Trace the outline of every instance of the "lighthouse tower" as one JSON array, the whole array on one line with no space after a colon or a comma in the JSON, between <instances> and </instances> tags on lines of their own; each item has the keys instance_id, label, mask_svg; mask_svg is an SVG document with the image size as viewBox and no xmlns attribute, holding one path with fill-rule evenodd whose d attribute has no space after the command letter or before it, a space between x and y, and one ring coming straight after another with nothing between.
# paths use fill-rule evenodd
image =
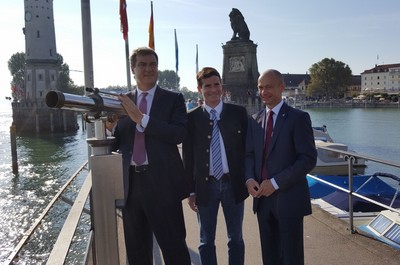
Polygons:
<instances>
[{"instance_id":1,"label":"lighthouse tower","mask_svg":"<svg viewBox=\"0 0 400 265\"><path fill-rule=\"evenodd\" d=\"M70 111L49 109L45 103L46 94L51 90L59 90L58 79L60 69L56 47L53 6L53 0L24 0L24 11L25 27L22 29L25 36L25 71L24 97L20 100L12 102L13 116L13 123L16 127L17 133L26 133L59 132L76 131L78 128L76 113Z\"/></svg>"},{"instance_id":2,"label":"lighthouse tower","mask_svg":"<svg viewBox=\"0 0 400 265\"><path fill-rule=\"evenodd\" d=\"M25 16L25 26L24 30L25 38L25 54L26 58L25 75L25 100L30 101L39 102L44 99L48 91L57 89L57 83L59 70L56 46L53 9L53 0L24 0Z\"/></svg>"}]
</instances>

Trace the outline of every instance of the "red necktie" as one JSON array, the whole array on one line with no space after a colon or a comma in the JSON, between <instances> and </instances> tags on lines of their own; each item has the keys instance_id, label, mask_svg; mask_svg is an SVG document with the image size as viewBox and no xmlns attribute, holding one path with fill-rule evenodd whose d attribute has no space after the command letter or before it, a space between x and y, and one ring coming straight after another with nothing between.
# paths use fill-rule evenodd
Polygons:
<instances>
[{"instance_id":1,"label":"red necktie","mask_svg":"<svg viewBox=\"0 0 400 265\"><path fill-rule=\"evenodd\" d=\"M268 113L266 130L265 141L263 153L262 170L262 177L263 179L267 179L268 177L266 167L266 162L269 145L272 134L273 128L273 114L274 114L272 110L271 109Z\"/></svg>"},{"instance_id":2,"label":"red necktie","mask_svg":"<svg viewBox=\"0 0 400 265\"><path fill-rule=\"evenodd\" d=\"M145 162L146 158L145 145L145 136L144 132L139 132L136 128L135 133L134 143L133 150L133 157L132 155L133 160L136 164L137 165L141 165ZM147 113L147 101L146 99L147 93L142 93L142 98L139 105L139 109L143 114Z\"/></svg>"}]
</instances>

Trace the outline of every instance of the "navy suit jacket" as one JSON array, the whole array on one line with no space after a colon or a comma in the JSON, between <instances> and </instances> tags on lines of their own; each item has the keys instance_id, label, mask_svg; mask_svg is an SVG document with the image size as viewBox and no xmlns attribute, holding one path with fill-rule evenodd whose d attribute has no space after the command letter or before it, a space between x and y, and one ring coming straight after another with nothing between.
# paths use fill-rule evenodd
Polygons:
<instances>
[{"instance_id":1,"label":"navy suit jacket","mask_svg":"<svg viewBox=\"0 0 400 265\"><path fill-rule=\"evenodd\" d=\"M204 107L198 107L189 111L188 135L183 145L183 155L189 192L196 192L196 203L205 207L208 203L208 195L207 182L209 181L210 147L213 124L210 119L209 114ZM244 171L244 160L247 126L249 117L245 108L237 105L224 103L218 124L225 148L229 170L230 178L233 186L235 202L242 202L248 195L245 184Z\"/></svg>"},{"instance_id":2,"label":"navy suit jacket","mask_svg":"<svg viewBox=\"0 0 400 265\"><path fill-rule=\"evenodd\" d=\"M182 94L166 90L157 86L149 114L150 119L145 130L145 143L149 166L149 170L147 175L151 178L154 184L150 188L155 196L165 196L181 200L188 196L186 192L183 163L177 145L183 142L186 135L187 123L187 117L186 108ZM123 163L123 176L124 182L125 202L129 192L129 170L133 149L136 124L127 116L119 119L114 134L116 141L112 149L122 153ZM136 102L136 90L131 94L133 102Z\"/></svg>"},{"instance_id":3,"label":"navy suit jacket","mask_svg":"<svg viewBox=\"0 0 400 265\"><path fill-rule=\"evenodd\" d=\"M311 207L309 191L306 176L315 166L317 155L310 117L308 113L291 107L284 103L279 112L275 124L266 159L266 167L268 176L275 179L279 188L272 196L276 196L276 207L278 210L278 217L297 217L311 214ZM250 120L248 128L246 154L246 180L251 178L256 179L260 184L262 180L261 176L263 152L266 121L266 110L264 109L253 116ZM253 209L256 213L258 205L258 199L255 197Z\"/></svg>"}]
</instances>

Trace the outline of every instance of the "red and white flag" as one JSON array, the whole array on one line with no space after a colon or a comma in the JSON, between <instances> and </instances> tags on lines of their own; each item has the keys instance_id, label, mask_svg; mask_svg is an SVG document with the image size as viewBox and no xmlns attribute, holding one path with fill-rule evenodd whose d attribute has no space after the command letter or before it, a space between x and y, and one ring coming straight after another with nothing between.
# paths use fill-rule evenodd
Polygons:
<instances>
[{"instance_id":1,"label":"red and white flag","mask_svg":"<svg viewBox=\"0 0 400 265\"><path fill-rule=\"evenodd\" d=\"M120 6L119 10L121 23L121 31L123 34L123 36L124 40L127 40L128 36L128 22L126 8L126 1L124 0L120 0Z\"/></svg>"}]
</instances>

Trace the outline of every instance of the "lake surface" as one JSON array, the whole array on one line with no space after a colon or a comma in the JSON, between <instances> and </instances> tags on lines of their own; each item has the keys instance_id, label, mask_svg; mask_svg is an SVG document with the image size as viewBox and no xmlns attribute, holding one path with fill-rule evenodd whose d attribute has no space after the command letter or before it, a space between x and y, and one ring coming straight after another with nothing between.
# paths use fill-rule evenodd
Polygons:
<instances>
[{"instance_id":1,"label":"lake surface","mask_svg":"<svg viewBox=\"0 0 400 265\"><path fill-rule=\"evenodd\" d=\"M86 133L81 130L72 134L57 134L17 138L17 148L19 169L17 174L13 174L12 167L9 129L12 122L11 104L7 102L0 102L0 264L4 261L21 238L23 234L31 225L64 183L87 159ZM326 125L330 134L334 141L348 145L350 149L366 155L400 163L400 109L306 109L310 114L314 126ZM60 202L48 218L50 224L43 224L22 253L19 264L42 264L51 250L56 234L68 212L69 208L65 203ZM378 171L382 171L400 175L400 171L382 167L368 162L366 173L371 174ZM82 180L78 179L69 190L67 195L73 196L79 189Z\"/></svg>"},{"instance_id":2,"label":"lake surface","mask_svg":"<svg viewBox=\"0 0 400 265\"><path fill-rule=\"evenodd\" d=\"M362 154L394 162L400 163L400 109L306 109L305 111L309 112L312 120L313 126L319 126L326 125L329 133L335 142L342 143L348 145L350 149ZM376 172L383 171L395 174L400 176L400 170L387 167L383 167L372 162L367 162L366 174L372 174Z\"/></svg>"},{"instance_id":3,"label":"lake surface","mask_svg":"<svg viewBox=\"0 0 400 265\"><path fill-rule=\"evenodd\" d=\"M14 174L12 170L10 127L12 123L12 112L10 104L2 102L0 106L0 237L0 263L4 262L21 239L24 234L31 226L54 196L65 183L80 167L87 159L86 132L79 131L71 134L51 134L26 137L17 137L18 173ZM21 253L20 264L43 264L43 260L48 256L55 241L55 237L63 223L62 220L66 218L70 207L62 201L56 203L55 207L46 219L47 222L40 225L38 232L33 234L32 238ZM83 177L77 179L66 192L65 196L73 199L83 182Z\"/></svg>"}]
</instances>

